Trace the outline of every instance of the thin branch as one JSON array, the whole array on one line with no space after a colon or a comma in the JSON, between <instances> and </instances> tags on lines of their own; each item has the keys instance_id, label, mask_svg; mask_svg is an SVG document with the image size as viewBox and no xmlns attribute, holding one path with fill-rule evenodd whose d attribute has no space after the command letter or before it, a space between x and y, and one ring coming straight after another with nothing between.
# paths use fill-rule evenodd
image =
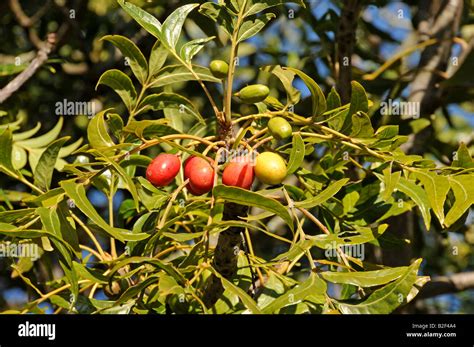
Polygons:
<instances>
[{"instance_id":1,"label":"thin branch","mask_svg":"<svg viewBox=\"0 0 474 347\"><path fill-rule=\"evenodd\" d=\"M440 295L461 292L461 291L470 290L474 289L474 271L472 272L462 272L447 276L443 276L435 277L430 281L423 286L416 298L417 299L425 299Z\"/></svg>"},{"instance_id":2,"label":"thin branch","mask_svg":"<svg viewBox=\"0 0 474 347\"><path fill-rule=\"evenodd\" d=\"M47 38L47 40L43 46L38 52L36 56L27 68L23 71L2 89L0 91L0 104L1 104L20 88L27 80L31 78L38 69L40 67L47 61L49 55L55 47L56 43L56 34L50 33Z\"/></svg>"}]
</instances>

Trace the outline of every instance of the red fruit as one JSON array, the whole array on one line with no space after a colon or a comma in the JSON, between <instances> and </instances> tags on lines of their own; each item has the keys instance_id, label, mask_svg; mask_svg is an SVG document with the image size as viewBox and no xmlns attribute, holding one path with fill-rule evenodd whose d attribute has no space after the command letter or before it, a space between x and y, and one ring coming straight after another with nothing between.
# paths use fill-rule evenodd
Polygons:
<instances>
[{"instance_id":1,"label":"red fruit","mask_svg":"<svg viewBox=\"0 0 474 347\"><path fill-rule=\"evenodd\" d=\"M156 186L161 187L165 186L171 183L179 172L181 164L180 159L175 155L163 153L157 156L149 165L146 172L146 177L149 182Z\"/></svg>"},{"instance_id":2,"label":"red fruit","mask_svg":"<svg viewBox=\"0 0 474 347\"><path fill-rule=\"evenodd\" d=\"M202 195L210 191L214 184L214 170L210 160L212 161L212 159L207 160L200 157L193 156L186 160L184 167L184 180L189 179L189 182L187 186L189 192L194 195Z\"/></svg>"},{"instance_id":3,"label":"red fruit","mask_svg":"<svg viewBox=\"0 0 474 347\"><path fill-rule=\"evenodd\" d=\"M225 167L222 177L222 182L224 185L231 186L239 187L245 189L250 189L254 179L254 171L253 167L249 161L240 157L235 159Z\"/></svg>"}]
</instances>

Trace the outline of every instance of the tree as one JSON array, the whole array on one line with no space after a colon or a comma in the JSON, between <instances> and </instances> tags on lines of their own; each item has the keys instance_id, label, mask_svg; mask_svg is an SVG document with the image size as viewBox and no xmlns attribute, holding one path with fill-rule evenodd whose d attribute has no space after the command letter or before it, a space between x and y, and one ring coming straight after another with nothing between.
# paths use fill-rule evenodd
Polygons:
<instances>
[{"instance_id":1,"label":"tree","mask_svg":"<svg viewBox=\"0 0 474 347\"><path fill-rule=\"evenodd\" d=\"M467 146L461 142L450 161L427 157L423 149L407 154L403 149L431 126L425 118L393 124L375 116L383 112L379 93L372 92L378 99L369 98L363 84L392 69L393 61L372 74L353 80L353 66L344 59L357 50L353 34L362 2L348 1L340 14L336 59L339 63L337 87L322 89L310 71L280 64L249 66L261 75L261 83L252 83L239 74L241 52L248 40L255 39L276 16L274 12L283 2L230 1L226 3L185 4L169 12L163 22L137 5L119 0L120 7L156 41L149 52L140 49L131 39L121 35L107 35L101 38L121 51L127 69L108 69L97 79L97 90L108 86L120 97L121 105L106 100L107 108L95 113L87 125L87 144L79 140L67 145L70 137L60 137L63 119L48 133L35 137L39 127L20 132L19 120L1 126L0 172L27 188L4 190L5 205L0 213L0 233L13 244L34 244L40 252L39 259L22 258L11 263L11 276L20 278L31 292L31 299L21 312L40 312L41 303L49 302L56 312L107 313L390 313L412 301L430 278L420 273L421 257L407 258L396 266L389 266L390 247L405 247L415 240L404 237L403 220L410 216L411 230L442 232L462 230L474 198L471 184L473 162ZM185 167L188 157L200 158L213 174L212 191L197 191L191 174L179 169L175 180L154 181L144 175L156 153L176 154ZM224 43L228 70L221 74L201 64L200 53L215 42ZM251 189L231 179L243 169L237 165L227 181L220 177L239 157L258 178ZM189 15L203 19L208 36L189 40L181 33ZM97 210L89 193L93 188L106 196L105 214ZM179 88L181 84L200 90L200 104ZM293 1L302 18L312 16L302 1ZM126 195L117 210L113 204L119 194ZM406 135L407 122L413 131L412 138ZM301 88L309 90L308 98L303 100ZM61 267L61 276L56 276L51 269ZM422 107L423 117L434 112ZM427 77L414 77L414 85ZM285 177L275 178L282 167ZM18 83L22 73L10 82ZM108 298L97 295L102 290Z\"/></svg>"}]
</instances>

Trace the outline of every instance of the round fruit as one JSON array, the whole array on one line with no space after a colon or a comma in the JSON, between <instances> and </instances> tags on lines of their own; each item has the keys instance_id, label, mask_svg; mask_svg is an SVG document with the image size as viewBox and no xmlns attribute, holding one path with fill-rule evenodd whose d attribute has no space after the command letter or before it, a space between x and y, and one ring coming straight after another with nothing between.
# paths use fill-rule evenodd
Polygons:
<instances>
[{"instance_id":1,"label":"round fruit","mask_svg":"<svg viewBox=\"0 0 474 347\"><path fill-rule=\"evenodd\" d=\"M254 179L254 170L251 164L247 158L238 157L226 166L223 172L222 178L222 182L224 185L231 186L239 187L245 189L250 189Z\"/></svg>"},{"instance_id":2,"label":"round fruit","mask_svg":"<svg viewBox=\"0 0 474 347\"><path fill-rule=\"evenodd\" d=\"M289 122L285 119L281 117L273 117L268 123L268 128L273 136L275 138L279 140L289 138L292 134L292 128Z\"/></svg>"},{"instance_id":3,"label":"round fruit","mask_svg":"<svg viewBox=\"0 0 474 347\"><path fill-rule=\"evenodd\" d=\"M146 178L154 185L160 187L165 186L171 183L179 172L181 164L180 159L175 155L170 154L162 153L155 158L149 165L146 172Z\"/></svg>"},{"instance_id":4,"label":"round fruit","mask_svg":"<svg viewBox=\"0 0 474 347\"><path fill-rule=\"evenodd\" d=\"M254 103L261 102L266 99L266 98L269 94L270 91L268 87L264 85L258 84L254 84L256 85L252 85L245 87L237 94L240 99L245 103L250 103L250 104Z\"/></svg>"},{"instance_id":5,"label":"round fruit","mask_svg":"<svg viewBox=\"0 0 474 347\"><path fill-rule=\"evenodd\" d=\"M285 163L282 157L276 153L270 152L263 152L257 156L255 168L255 174L260 181L266 184L273 185L278 184L282 182L286 176L287 172L287 168Z\"/></svg>"},{"instance_id":6,"label":"round fruit","mask_svg":"<svg viewBox=\"0 0 474 347\"><path fill-rule=\"evenodd\" d=\"M186 160L184 167L184 179L190 179L187 187L190 193L194 195L200 195L204 194L208 192L212 189L214 182L214 170L209 160L204 159L200 157L193 156Z\"/></svg>"},{"instance_id":7,"label":"round fruit","mask_svg":"<svg viewBox=\"0 0 474 347\"><path fill-rule=\"evenodd\" d=\"M224 61L220 60L212 60L209 66L210 70L214 77L221 79L223 79L227 76L229 68L228 64Z\"/></svg>"}]
</instances>

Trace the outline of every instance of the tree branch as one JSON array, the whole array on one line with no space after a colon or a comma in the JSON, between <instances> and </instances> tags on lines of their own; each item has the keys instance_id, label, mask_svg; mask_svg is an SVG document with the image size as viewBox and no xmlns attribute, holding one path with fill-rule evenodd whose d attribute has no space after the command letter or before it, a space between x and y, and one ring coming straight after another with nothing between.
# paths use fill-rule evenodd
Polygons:
<instances>
[{"instance_id":1,"label":"tree branch","mask_svg":"<svg viewBox=\"0 0 474 347\"><path fill-rule=\"evenodd\" d=\"M355 39L355 35L357 27L357 22L360 12L362 6L360 0L349 0L344 2L344 5L339 23L337 34L337 65L336 69L337 83L337 89L341 97L342 102L346 104L350 100L352 73L352 56L354 48Z\"/></svg>"},{"instance_id":2,"label":"tree branch","mask_svg":"<svg viewBox=\"0 0 474 347\"><path fill-rule=\"evenodd\" d=\"M442 276L436 277L424 285L415 299L417 300L431 298L440 295L460 292L462 291L474 289L474 271L472 272L463 272L455 274L448 276Z\"/></svg>"},{"instance_id":3,"label":"tree branch","mask_svg":"<svg viewBox=\"0 0 474 347\"><path fill-rule=\"evenodd\" d=\"M23 85L26 81L32 77L39 67L43 65L47 60L49 55L53 50L56 44L56 34L52 33L47 35L48 36L46 41L43 46L38 52L36 56L32 61L29 66L16 77L11 81L2 89L0 91L0 105Z\"/></svg>"}]
</instances>

